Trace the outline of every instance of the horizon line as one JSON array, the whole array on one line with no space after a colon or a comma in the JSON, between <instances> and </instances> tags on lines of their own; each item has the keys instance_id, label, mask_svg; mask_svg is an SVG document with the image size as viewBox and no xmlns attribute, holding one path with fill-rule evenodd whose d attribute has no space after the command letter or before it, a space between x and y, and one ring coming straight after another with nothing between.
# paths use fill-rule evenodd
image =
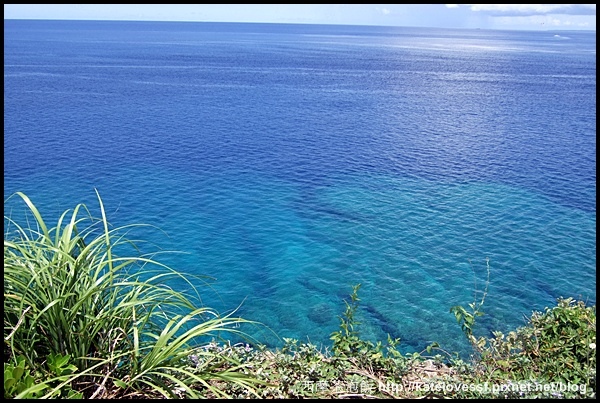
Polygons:
<instances>
[{"instance_id":1,"label":"horizon line","mask_svg":"<svg viewBox=\"0 0 600 403\"><path fill-rule=\"evenodd\" d=\"M446 27L424 26L392 25L351 24L335 23L288 22L260 22L256 21L252 22L246 21L205 21L183 20L169 20L147 19L140 20L122 19L107 19L101 18L97 19L73 18L4 18L4 21L78 21L117 22L151 22L184 23L213 23L217 24L221 23L228 24L260 24L283 25L303 25L326 26L342 26L365 27L400 28L446 29L467 30L505 31L546 32L550 31L591 32L596 32L595 28L587 28L571 29L556 27L558 28L534 29L510 29L477 27L473 28L469 27Z\"/></svg>"}]
</instances>

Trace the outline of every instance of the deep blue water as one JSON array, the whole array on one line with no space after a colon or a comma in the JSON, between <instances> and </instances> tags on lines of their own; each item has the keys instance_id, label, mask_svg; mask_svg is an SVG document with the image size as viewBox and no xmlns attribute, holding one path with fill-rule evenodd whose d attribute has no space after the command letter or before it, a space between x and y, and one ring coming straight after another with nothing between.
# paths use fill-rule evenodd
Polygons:
<instances>
[{"instance_id":1,"label":"deep blue water","mask_svg":"<svg viewBox=\"0 0 600 403\"><path fill-rule=\"evenodd\" d=\"M202 288L204 302L224 313L238 307L241 316L264 323L280 336L328 345L352 285L361 283L360 333L367 338L401 337L404 351L419 351L436 340L448 351L466 351L465 339L448 308L473 302L474 291L484 289L487 256L490 260L491 282L476 334L489 335L492 329L506 331L525 324L524 317L554 304L557 297L575 297L596 303L596 33L554 31L534 32L308 25L4 20L4 197L21 190L29 195L49 221L78 203L86 203L99 215L94 188L99 189L112 224L148 223L166 231L144 230L139 237L163 248L187 252L159 258L180 272L215 276L210 288ZM263 344L282 344L269 330L249 329ZM23 207L12 199L5 206L5 216Z\"/></svg>"}]
</instances>

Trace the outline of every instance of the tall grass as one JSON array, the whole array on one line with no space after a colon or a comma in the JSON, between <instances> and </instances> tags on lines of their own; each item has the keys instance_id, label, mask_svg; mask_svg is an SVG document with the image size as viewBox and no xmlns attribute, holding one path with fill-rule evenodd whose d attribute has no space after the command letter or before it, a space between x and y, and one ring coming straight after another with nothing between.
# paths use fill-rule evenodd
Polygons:
<instances>
[{"instance_id":1,"label":"tall grass","mask_svg":"<svg viewBox=\"0 0 600 403\"><path fill-rule=\"evenodd\" d=\"M38 390L43 389L46 397L59 397L64 388L82 391L85 397L125 396L130 393L160 394L165 397L196 397L198 390L209 389L216 395L223 395L214 385L215 381L233 382L252 391L256 381L241 372L242 363L223 361L228 359L198 346L220 336L223 331L245 336L236 329L239 324L252 322L229 314L223 316L200 304L198 290L179 273L155 260L152 255L135 254L122 256L118 252L135 250L127 236L138 224L112 228L108 223L101 197L96 190L102 218L94 218L86 206L81 204L61 214L55 227L49 228L36 207L25 194L18 192L10 197L20 197L34 221L23 226L5 214L4 265L4 323L5 363L15 364L24 358L27 368L36 374ZM52 378L55 374L48 372L47 359L57 356L70 356L76 369L71 375ZM174 278L184 279L194 291L195 295L173 290L167 284ZM191 365L189 358L192 354L202 358ZM20 392L17 397L27 397L31 389Z\"/></svg>"}]
</instances>

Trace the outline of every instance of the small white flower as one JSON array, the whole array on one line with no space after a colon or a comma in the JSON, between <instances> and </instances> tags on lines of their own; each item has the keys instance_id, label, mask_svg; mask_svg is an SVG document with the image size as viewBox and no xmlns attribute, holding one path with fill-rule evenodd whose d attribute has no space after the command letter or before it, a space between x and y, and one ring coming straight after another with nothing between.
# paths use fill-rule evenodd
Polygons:
<instances>
[{"instance_id":1,"label":"small white flower","mask_svg":"<svg viewBox=\"0 0 600 403\"><path fill-rule=\"evenodd\" d=\"M590 349L594 349L596 348L596 344L594 343L590 343L589 345Z\"/></svg>"}]
</instances>

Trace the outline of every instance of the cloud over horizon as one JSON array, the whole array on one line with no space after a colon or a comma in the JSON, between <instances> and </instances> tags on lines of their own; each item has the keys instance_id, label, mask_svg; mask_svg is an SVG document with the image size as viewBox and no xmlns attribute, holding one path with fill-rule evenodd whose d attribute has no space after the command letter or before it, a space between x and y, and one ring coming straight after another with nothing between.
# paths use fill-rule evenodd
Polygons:
<instances>
[{"instance_id":1,"label":"cloud over horizon","mask_svg":"<svg viewBox=\"0 0 600 403\"><path fill-rule=\"evenodd\" d=\"M472 17L487 21L487 25L494 28L509 28L520 29L537 26L546 28L581 29L595 29L596 4L590 4L445 4L446 8L450 11L464 10L462 12L469 12Z\"/></svg>"},{"instance_id":2,"label":"cloud over horizon","mask_svg":"<svg viewBox=\"0 0 600 403\"><path fill-rule=\"evenodd\" d=\"M471 11L487 13L492 16L529 16L551 14L584 15L596 15L596 4L446 4L446 8L457 8L462 6L469 7Z\"/></svg>"}]
</instances>

